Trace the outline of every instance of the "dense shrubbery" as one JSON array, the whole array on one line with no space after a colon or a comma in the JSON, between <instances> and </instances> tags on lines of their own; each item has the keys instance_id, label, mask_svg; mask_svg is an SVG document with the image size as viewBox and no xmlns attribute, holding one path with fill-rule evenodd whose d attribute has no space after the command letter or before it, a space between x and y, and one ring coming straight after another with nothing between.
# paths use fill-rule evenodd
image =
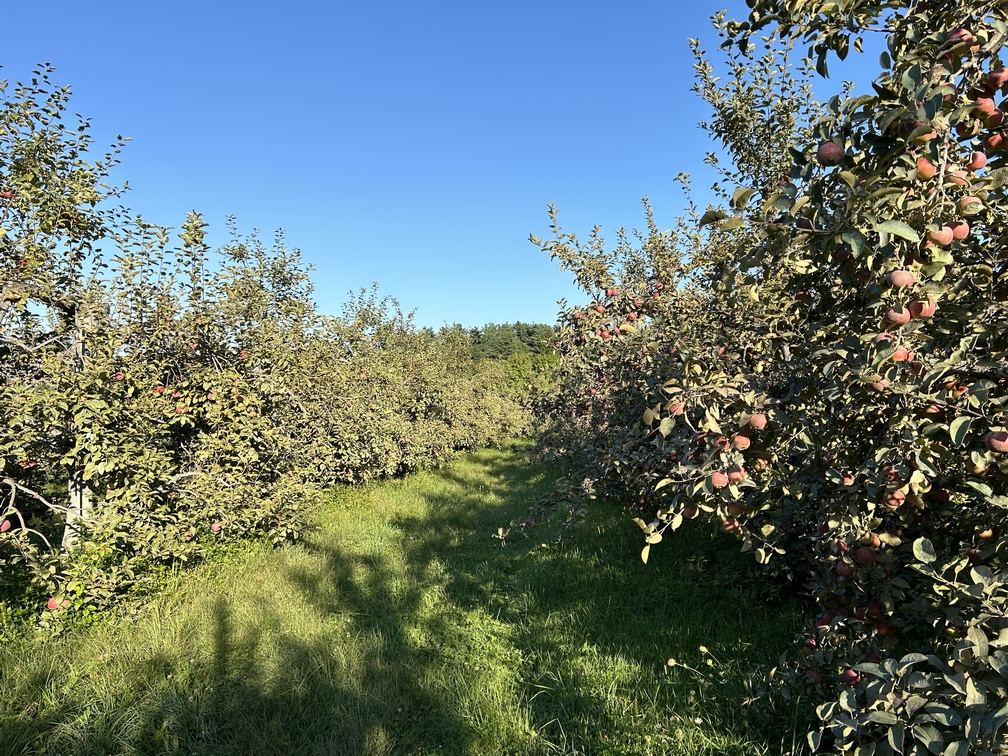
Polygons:
<instances>
[{"instance_id":1,"label":"dense shrubbery","mask_svg":"<svg viewBox=\"0 0 1008 756\"><path fill-rule=\"evenodd\" d=\"M359 482L441 464L459 450L477 448L525 431L528 414L506 364L474 362L468 336L448 329L439 334L417 331L393 300L362 290L339 317L318 316L311 301L311 284L299 256L279 236L271 247L232 231L232 240L214 253L207 246L202 218L191 213L174 248L168 230L108 208L118 191L102 187L123 140L103 161L87 163L88 125L62 123L69 90L50 87L48 71L38 71L33 82L10 91L0 109L0 476L0 609L5 617L40 614L42 624L54 627L95 616L127 592L152 588L164 569L195 560L210 546L245 536L265 537L277 542L299 536L305 502L318 485ZM98 245L113 246L113 256L102 255Z\"/></svg>"},{"instance_id":2,"label":"dense shrubbery","mask_svg":"<svg viewBox=\"0 0 1008 756\"><path fill-rule=\"evenodd\" d=\"M529 516L576 521L591 498L599 494L643 512L644 555L686 519L706 516L737 537L766 571L795 579L820 605L797 649L783 660L790 693L819 703L808 739L812 749L846 753L1008 753L1008 576L1005 559L1008 536L1006 397L1008 170L1002 147L1004 115L993 99L1008 86L1001 53L1008 32L1004 4L887 2L810 4L755 0L749 22L718 22L733 74L720 82L697 46L698 90L714 109L708 129L732 159L717 187L722 207L690 211L675 231L660 233L648 214L648 231L608 252L597 235L585 243L560 231L540 245L572 273L593 301L561 313L561 389L544 411L554 422L545 444L569 464L569 480ZM808 112L808 78L784 67L778 42L804 39L821 74L831 50L844 58L867 31L884 33L888 48L870 94L835 96L817 113ZM757 49L752 36L766 27L775 30Z\"/></svg>"}]
</instances>

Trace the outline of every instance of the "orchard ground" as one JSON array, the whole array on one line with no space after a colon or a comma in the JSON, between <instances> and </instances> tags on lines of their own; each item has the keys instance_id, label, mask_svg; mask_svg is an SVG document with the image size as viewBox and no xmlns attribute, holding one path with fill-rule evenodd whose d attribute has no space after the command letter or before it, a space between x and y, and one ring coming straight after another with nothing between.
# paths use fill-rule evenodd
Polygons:
<instances>
[{"instance_id":1,"label":"orchard ground","mask_svg":"<svg viewBox=\"0 0 1008 756\"><path fill-rule=\"evenodd\" d=\"M494 533L553 485L554 470L529 463L531 445L515 441L505 448L470 454L444 470L332 492L315 506L315 526L303 543L274 549L262 544L234 545L151 600L140 619L47 639L38 637L8 644L0 655L0 754L268 754L515 753L754 754L799 751L807 725L798 709L770 714L744 705L746 679L760 676L792 642L802 623L801 608L765 583L749 581L749 562L734 540L694 522L643 565L639 558L639 529L614 507L597 507L563 546L545 545L546 533L512 537L503 546Z\"/></svg>"}]
</instances>

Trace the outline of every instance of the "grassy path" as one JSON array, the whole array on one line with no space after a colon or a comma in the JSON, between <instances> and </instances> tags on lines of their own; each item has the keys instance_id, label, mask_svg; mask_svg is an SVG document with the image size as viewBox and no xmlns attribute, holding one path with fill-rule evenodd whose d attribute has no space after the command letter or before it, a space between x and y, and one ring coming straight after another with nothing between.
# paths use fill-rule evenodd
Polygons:
<instances>
[{"instance_id":1,"label":"grassy path","mask_svg":"<svg viewBox=\"0 0 1008 756\"><path fill-rule=\"evenodd\" d=\"M695 527L661 545L645 567L638 558L640 532L623 518L600 512L561 550L518 536L503 547L493 536L498 526L524 512L531 498L551 484L544 470L527 464L524 446L469 455L447 470L337 493L319 505L316 528L301 545L274 550L256 546L189 574L179 587L153 602L140 620L52 641L33 641L0 649L0 754L494 754L609 753L662 754L780 753L792 746L787 722L755 723L741 704L744 676L777 658L801 623L790 602L770 603L757 586L745 586L745 557L722 554L737 547ZM670 656L703 672L663 666Z\"/></svg>"}]
</instances>

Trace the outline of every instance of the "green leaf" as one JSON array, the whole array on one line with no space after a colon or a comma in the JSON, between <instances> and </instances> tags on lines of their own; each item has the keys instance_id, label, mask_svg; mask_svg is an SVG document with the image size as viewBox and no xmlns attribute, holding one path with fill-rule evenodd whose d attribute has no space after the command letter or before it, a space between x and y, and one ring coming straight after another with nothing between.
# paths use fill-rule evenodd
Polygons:
<instances>
[{"instance_id":1,"label":"green leaf","mask_svg":"<svg viewBox=\"0 0 1008 756\"><path fill-rule=\"evenodd\" d=\"M962 445L969 430L973 418L969 416L961 416L953 421L949 427L949 433L953 444L958 447Z\"/></svg>"},{"instance_id":2,"label":"green leaf","mask_svg":"<svg viewBox=\"0 0 1008 756\"><path fill-rule=\"evenodd\" d=\"M914 243L918 243L921 241L919 236L916 231L903 221L893 220L888 220L876 225L873 229L879 233L885 233L905 239Z\"/></svg>"},{"instance_id":3,"label":"green leaf","mask_svg":"<svg viewBox=\"0 0 1008 756\"><path fill-rule=\"evenodd\" d=\"M745 222L743 218L739 216L734 216L718 224L719 231L727 231L734 230L744 226Z\"/></svg>"},{"instance_id":4,"label":"green leaf","mask_svg":"<svg viewBox=\"0 0 1008 756\"><path fill-rule=\"evenodd\" d=\"M868 716L867 721L885 725L893 725L897 723L898 719L892 712L886 711L872 711Z\"/></svg>"},{"instance_id":5,"label":"green leaf","mask_svg":"<svg viewBox=\"0 0 1008 756\"><path fill-rule=\"evenodd\" d=\"M756 190L752 188L739 187L733 193L731 202L732 206L738 209L744 209Z\"/></svg>"},{"instance_id":6,"label":"green leaf","mask_svg":"<svg viewBox=\"0 0 1008 756\"><path fill-rule=\"evenodd\" d=\"M710 209L704 213L699 222L699 227L720 222L727 217L727 213L718 209Z\"/></svg>"},{"instance_id":7,"label":"green leaf","mask_svg":"<svg viewBox=\"0 0 1008 756\"><path fill-rule=\"evenodd\" d=\"M928 539L922 537L913 542L913 552L918 561L928 564L935 562L937 557L932 544Z\"/></svg>"}]
</instances>

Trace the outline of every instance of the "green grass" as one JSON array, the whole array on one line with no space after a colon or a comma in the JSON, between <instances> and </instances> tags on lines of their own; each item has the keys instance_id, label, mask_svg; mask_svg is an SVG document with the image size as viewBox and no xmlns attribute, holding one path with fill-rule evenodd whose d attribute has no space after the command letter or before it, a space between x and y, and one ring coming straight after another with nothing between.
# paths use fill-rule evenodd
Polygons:
<instances>
[{"instance_id":1,"label":"green grass","mask_svg":"<svg viewBox=\"0 0 1008 756\"><path fill-rule=\"evenodd\" d=\"M733 542L692 526L653 550L649 566L640 563L638 528L602 505L565 547L544 546L539 538L512 537L504 546L492 535L552 484L547 470L527 463L527 445L469 455L446 470L335 493L317 506L316 528L302 544L275 550L256 545L188 574L129 624L99 627L56 640L32 639L0 649L0 754L521 754L757 754L790 751L795 728L787 721L768 719L743 706L743 681L773 663L801 625L800 613L790 601L770 601L767 586L747 583L747 563ZM698 670L664 666L670 656Z\"/></svg>"}]
</instances>

